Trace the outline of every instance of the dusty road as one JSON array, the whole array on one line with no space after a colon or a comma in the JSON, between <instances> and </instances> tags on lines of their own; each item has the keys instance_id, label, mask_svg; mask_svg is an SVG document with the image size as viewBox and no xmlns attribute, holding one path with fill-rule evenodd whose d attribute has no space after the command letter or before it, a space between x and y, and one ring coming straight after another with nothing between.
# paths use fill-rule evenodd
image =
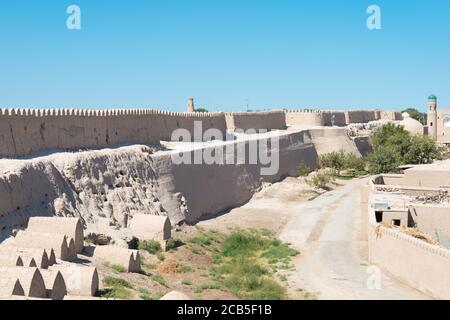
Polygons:
<instances>
[{"instance_id":1,"label":"dusty road","mask_svg":"<svg viewBox=\"0 0 450 320\"><path fill-rule=\"evenodd\" d=\"M362 179L356 179L338 189L322 195L312 201L299 203L296 207L295 212L284 227L280 234L280 239L289 242L302 253L294 260L296 270L290 275L288 280L291 290L291 295L295 296L295 288L301 288L316 295L320 299L429 299L414 289L403 285L382 273L376 268L367 264L367 235L365 210L360 206L360 188L366 181Z\"/></svg>"}]
</instances>

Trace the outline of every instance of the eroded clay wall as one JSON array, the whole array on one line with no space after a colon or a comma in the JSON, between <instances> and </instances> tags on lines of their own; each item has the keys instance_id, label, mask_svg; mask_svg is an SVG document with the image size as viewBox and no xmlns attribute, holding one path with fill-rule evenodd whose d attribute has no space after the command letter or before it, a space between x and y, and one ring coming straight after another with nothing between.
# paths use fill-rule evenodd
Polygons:
<instances>
[{"instance_id":1,"label":"eroded clay wall","mask_svg":"<svg viewBox=\"0 0 450 320\"><path fill-rule=\"evenodd\" d=\"M250 129L263 130L281 130L286 128L286 119L284 111L268 111L266 112L253 112L231 113L227 114L229 127L228 129L232 130L239 129L246 130Z\"/></svg>"},{"instance_id":2,"label":"eroded clay wall","mask_svg":"<svg viewBox=\"0 0 450 320\"><path fill-rule=\"evenodd\" d=\"M229 162L231 152L237 156L236 147L244 145L245 153L249 157L249 141L259 141L261 137L255 136L243 141L238 140L225 142L222 144L231 145L231 149L226 148L223 157L228 164L174 164L172 156L181 152L176 149L152 153L151 148L140 145L130 146L113 149L97 150L74 153L56 153L44 157L27 160L0 160L0 199L0 229L6 232L24 225L30 216L43 215L81 216L90 226L103 225L123 226L133 215L143 213L168 215L173 225L183 221L194 222L206 214L213 214L244 203L250 199L263 182L275 182L285 177L298 175L298 165L303 162L312 168L316 168L318 155L326 152L344 150L358 152L346 134L344 129L332 128L277 132L269 133L279 136L279 145L272 145L272 153L278 150L280 156L277 170L267 175L262 174L261 168L269 167L260 163L253 164L248 160L241 164L235 161ZM194 151L189 149L183 152L193 156Z\"/></svg>"},{"instance_id":3,"label":"eroded clay wall","mask_svg":"<svg viewBox=\"0 0 450 320\"><path fill-rule=\"evenodd\" d=\"M313 110L291 110L285 112L286 120L286 124L290 126L300 125L301 126L325 126L325 121L323 113L321 111Z\"/></svg>"},{"instance_id":4,"label":"eroded clay wall","mask_svg":"<svg viewBox=\"0 0 450 320\"><path fill-rule=\"evenodd\" d=\"M38 151L53 149L65 149L98 148L131 143L152 144L157 143L161 140L170 140L173 131L178 128L185 128L193 135L195 121L201 122L203 131L213 127L225 134L226 130L225 113L178 113L146 109L136 110L92 110L74 109L70 110L4 109L0 111L0 157L18 157L31 154Z\"/></svg>"}]
</instances>

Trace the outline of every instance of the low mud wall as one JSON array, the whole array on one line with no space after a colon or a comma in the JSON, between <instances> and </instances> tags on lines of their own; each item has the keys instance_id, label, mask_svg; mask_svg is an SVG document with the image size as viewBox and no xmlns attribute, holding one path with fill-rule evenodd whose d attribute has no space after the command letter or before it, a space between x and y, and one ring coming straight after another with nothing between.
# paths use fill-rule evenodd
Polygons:
<instances>
[{"instance_id":1,"label":"low mud wall","mask_svg":"<svg viewBox=\"0 0 450 320\"><path fill-rule=\"evenodd\" d=\"M450 299L450 275L448 271L450 267L450 251L427 243L414 237L402 233L398 230L378 226L375 221L375 213L372 208L369 211L369 226L368 230L369 250L369 262L378 266L401 281L437 299Z\"/></svg>"}]
</instances>

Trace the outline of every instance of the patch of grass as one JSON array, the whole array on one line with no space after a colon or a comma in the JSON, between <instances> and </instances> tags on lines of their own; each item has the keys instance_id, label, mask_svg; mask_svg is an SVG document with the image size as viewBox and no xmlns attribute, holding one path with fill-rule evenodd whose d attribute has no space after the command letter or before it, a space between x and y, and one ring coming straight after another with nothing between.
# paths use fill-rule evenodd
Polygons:
<instances>
[{"instance_id":1,"label":"patch of grass","mask_svg":"<svg viewBox=\"0 0 450 320\"><path fill-rule=\"evenodd\" d=\"M202 232L206 230L202 227L198 225L195 226L195 227L197 230Z\"/></svg>"},{"instance_id":2,"label":"patch of grass","mask_svg":"<svg viewBox=\"0 0 450 320\"><path fill-rule=\"evenodd\" d=\"M201 234L197 236L186 239L186 243L190 244L192 248L193 247L209 247L215 245L221 241L222 240L222 236L218 231L214 230L205 231L204 229L201 229Z\"/></svg>"},{"instance_id":3,"label":"patch of grass","mask_svg":"<svg viewBox=\"0 0 450 320\"><path fill-rule=\"evenodd\" d=\"M166 281L163 276L157 274L153 274L155 275L150 276L151 279L156 282L163 286L167 287L167 285Z\"/></svg>"},{"instance_id":4,"label":"patch of grass","mask_svg":"<svg viewBox=\"0 0 450 320\"><path fill-rule=\"evenodd\" d=\"M127 281L119 278L108 276L103 279L103 283L107 288L99 292L99 296L110 299L120 299L127 300L132 298L132 294L130 290L127 290L133 288L131 284Z\"/></svg>"},{"instance_id":5,"label":"patch of grass","mask_svg":"<svg viewBox=\"0 0 450 320\"><path fill-rule=\"evenodd\" d=\"M267 248L267 244L260 235L250 230L235 230L228 236L225 239L222 243L222 250L221 254L226 257L232 257L253 255L256 252Z\"/></svg>"},{"instance_id":6,"label":"patch of grass","mask_svg":"<svg viewBox=\"0 0 450 320\"><path fill-rule=\"evenodd\" d=\"M152 300L160 300L165 294L162 292L161 291L157 292L154 296L153 294Z\"/></svg>"},{"instance_id":7,"label":"patch of grass","mask_svg":"<svg viewBox=\"0 0 450 320\"><path fill-rule=\"evenodd\" d=\"M287 280L287 276L285 275L279 275L279 279L284 282L288 281Z\"/></svg>"},{"instance_id":8,"label":"patch of grass","mask_svg":"<svg viewBox=\"0 0 450 320\"><path fill-rule=\"evenodd\" d=\"M100 291L99 294L100 297L109 299L113 299L130 300L132 297L132 293L128 289L121 287L117 287L119 288L108 288Z\"/></svg>"},{"instance_id":9,"label":"patch of grass","mask_svg":"<svg viewBox=\"0 0 450 320\"><path fill-rule=\"evenodd\" d=\"M115 264L111 266L112 270L117 273L122 273L126 272L126 268L124 266L116 264Z\"/></svg>"},{"instance_id":10,"label":"patch of grass","mask_svg":"<svg viewBox=\"0 0 450 320\"><path fill-rule=\"evenodd\" d=\"M273 239L270 243L269 249L261 255L265 258L269 259L269 263L274 261L275 263L281 260L285 260L290 257L296 256L300 253L298 251L292 248L287 244L284 243L277 239Z\"/></svg>"},{"instance_id":11,"label":"patch of grass","mask_svg":"<svg viewBox=\"0 0 450 320\"><path fill-rule=\"evenodd\" d=\"M152 299L149 293L148 289L144 288L139 288L138 293L139 291L139 297L144 300L152 300Z\"/></svg>"},{"instance_id":12,"label":"patch of grass","mask_svg":"<svg viewBox=\"0 0 450 320\"><path fill-rule=\"evenodd\" d=\"M187 273L193 271L192 267L191 267L187 265L184 265L180 267L179 270L180 273Z\"/></svg>"},{"instance_id":13,"label":"patch of grass","mask_svg":"<svg viewBox=\"0 0 450 320\"><path fill-rule=\"evenodd\" d=\"M316 295L312 293L306 292L303 294L303 298L306 300L318 300L318 299L317 295Z\"/></svg>"},{"instance_id":14,"label":"patch of grass","mask_svg":"<svg viewBox=\"0 0 450 320\"><path fill-rule=\"evenodd\" d=\"M149 263L150 264L143 264L144 268L148 269L149 270L154 270L158 267L157 264L153 264Z\"/></svg>"},{"instance_id":15,"label":"patch of grass","mask_svg":"<svg viewBox=\"0 0 450 320\"><path fill-rule=\"evenodd\" d=\"M201 246L195 245L191 245L188 247L191 252L195 254L202 254L203 252L200 247Z\"/></svg>"},{"instance_id":16,"label":"patch of grass","mask_svg":"<svg viewBox=\"0 0 450 320\"><path fill-rule=\"evenodd\" d=\"M286 298L286 289L273 279L274 274L280 266L277 265L289 266L291 258L299 253L288 245L274 238L273 233L268 230L254 229L248 229L246 230L238 229L232 231L230 235L224 237L221 245L221 249L219 253L213 256L214 266L210 268L210 274L212 278L216 283L225 287L241 299L272 300L278 300ZM197 292L202 291L200 287L196 287ZM285 281L288 279L284 276L281 280Z\"/></svg>"},{"instance_id":17,"label":"patch of grass","mask_svg":"<svg viewBox=\"0 0 450 320\"><path fill-rule=\"evenodd\" d=\"M194 293L198 294L203 292L205 290L211 289L209 290L216 289L221 289L221 286L217 284L211 283L206 283L201 285L200 285L195 288Z\"/></svg>"},{"instance_id":18,"label":"patch of grass","mask_svg":"<svg viewBox=\"0 0 450 320\"><path fill-rule=\"evenodd\" d=\"M189 279L183 279L182 282L183 285L186 285L191 286L192 285L192 281Z\"/></svg>"},{"instance_id":19,"label":"patch of grass","mask_svg":"<svg viewBox=\"0 0 450 320\"><path fill-rule=\"evenodd\" d=\"M178 239L168 239L166 243L166 251L170 251L183 245L184 245L184 242Z\"/></svg>"},{"instance_id":20,"label":"patch of grass","mask_svg":"<svg viewBox=\"0 0 450 320\"><path fill-rule=\"evenodd\" d=\"M108 276L103 279L103 284L108 287L119 287L128 288L132 289L133 288L131 284L127 281L124 279L114 277L110 276Z\"/></svg>"},{"instance_id":21,"label":"patch of grass","mask_svg":"<svg viewBox=\"0 0 450 320\"><path fill-rule=\"evenodd\" d=\"M161 246L159 242L154 240L151 240L147 241L143 241L139 242L138 249L146 251L152 254L156 254L162 251L162 250Z\"/></svg>"},{"instance_id":22,"label":"patch of grass","mask_svg":"<svg viewBox=\"0 0 450 320\"><path fill-rule=\"evenodd\" d=\"M157 256L158 260L163 261L165 260L165 257L163 253L162 252L158 252L156 255L156 258Z\"/></svg>"}]
</instances>

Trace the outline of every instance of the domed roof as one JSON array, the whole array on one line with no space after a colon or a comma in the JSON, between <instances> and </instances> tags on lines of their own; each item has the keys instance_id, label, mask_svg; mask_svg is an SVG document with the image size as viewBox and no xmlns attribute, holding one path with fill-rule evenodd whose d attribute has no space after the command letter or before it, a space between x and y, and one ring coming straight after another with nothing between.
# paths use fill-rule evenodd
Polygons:
<instances>
[{"instance_id":1,"label":"domed roof","mask_svg":"<svg viewBox=\"0 0 450 320\"><path fill-rule=\"evenodd\" d=\"M437 97L434 95L430 95L428 98L428 100L435 101L437 100Z\"/></svg>"},{"instance_id":2,"label":"domed roof","mask_svg":"<svg viewBox=\"0 0 450 320\"><path fill-rule=\"evenodd\" d=\"M403 120L399 123L412 135L423 135L424 127L420 122L410 117L411 116L407 113L403 113Z\"/></svg>"}]
</instances>

